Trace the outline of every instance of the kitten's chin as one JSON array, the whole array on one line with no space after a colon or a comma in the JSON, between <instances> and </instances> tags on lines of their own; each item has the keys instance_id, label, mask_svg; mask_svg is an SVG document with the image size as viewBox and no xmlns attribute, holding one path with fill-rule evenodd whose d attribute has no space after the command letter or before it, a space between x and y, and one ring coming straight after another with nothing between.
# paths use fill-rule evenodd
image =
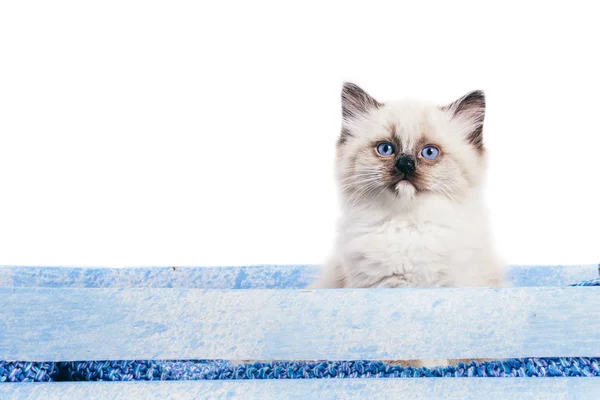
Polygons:
<instances>
[{"instance_id":1,"label":"kitten's chin","mask_svg":"<svg viewBox=\"0 0 600 400\"><path fill-rule=\"evenodd\" d=\"M402 180L396 184L395 189L396 195L401 198L405 200L411 200L415 198L416 194L416 188L412 183L407 180Z\"/></svg>"}]
</instances>

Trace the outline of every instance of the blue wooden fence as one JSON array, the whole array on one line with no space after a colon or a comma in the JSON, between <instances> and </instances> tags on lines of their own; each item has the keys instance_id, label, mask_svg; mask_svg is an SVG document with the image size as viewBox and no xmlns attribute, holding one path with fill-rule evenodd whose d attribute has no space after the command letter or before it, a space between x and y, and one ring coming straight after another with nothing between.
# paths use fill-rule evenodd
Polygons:
<instances>
[{"instance_id":1,"label":"blue wooden fence","mask_svg":"<svg viewBox=\"0 0 600 400\"><path fill-rule=\"evenodd\" d=\"M573 283L598 277L598 265L539 267L515 266L508 276L515 287L499 289L481 288L448 289L302 290L316 276L317 266L303 266L110 268L0 267L0 360L37 361L172 359L349 360L356 359L484 358L600 356L600 298L597 287L568 287ZM438 398L452 393L455 399L497 395L502 398L535 396L541 398L595 398L600 391L600 378L421 378L417 379L363 379L291 381L226 381L99 383L24 383L0 384L0 397L63 399L96 396L107 398L184 398L187 394L199 399L244 396L268 398L401 398Z\"/></svg>"}]
</instances>

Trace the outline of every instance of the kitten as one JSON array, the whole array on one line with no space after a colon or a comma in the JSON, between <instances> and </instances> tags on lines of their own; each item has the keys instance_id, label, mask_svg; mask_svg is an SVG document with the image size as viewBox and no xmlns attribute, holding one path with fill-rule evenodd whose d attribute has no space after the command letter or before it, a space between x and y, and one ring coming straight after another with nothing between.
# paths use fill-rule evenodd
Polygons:
<instances>
[{"instance_id":1,"label":"kitten","mask_svg":"<svg viewBox=\"0 0 600 400\"><path fill-rule=\"evenodd\" d=\"M342 129L337 144L336 168L342 207L333 254L312 288L385 288L501 286L504 274L503 266L496 256L491 242L482 190L487 156L483 141L483 125L485 113L485 97L483 91L473 91L445 107L410 100L381 103L352 83L345 83L342 90Z\"/></svg>"}]
</instances>

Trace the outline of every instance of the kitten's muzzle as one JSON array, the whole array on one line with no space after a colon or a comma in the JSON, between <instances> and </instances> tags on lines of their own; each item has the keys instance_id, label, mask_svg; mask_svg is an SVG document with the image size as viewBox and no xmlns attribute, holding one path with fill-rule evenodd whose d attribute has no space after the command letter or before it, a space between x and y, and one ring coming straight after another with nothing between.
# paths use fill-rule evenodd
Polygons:
<instances>
[{"instance_id":1,"label":"kitten's muzzle","mask_svg":"<svg viewBox=\"0 0 600 400\"><path fill-rule=\"evenodd\" d=\"M415 158L409 155L401 155L397 160L395 166L396 170L406 176L415 170Z\"/></svg>"}]
</instances>

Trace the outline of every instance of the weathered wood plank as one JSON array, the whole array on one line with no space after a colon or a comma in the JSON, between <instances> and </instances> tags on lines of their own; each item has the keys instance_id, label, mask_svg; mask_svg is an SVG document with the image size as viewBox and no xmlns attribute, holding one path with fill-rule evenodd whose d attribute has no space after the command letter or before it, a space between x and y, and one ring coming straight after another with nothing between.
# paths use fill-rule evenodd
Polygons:
<instances>
[{"instance_id":1,"label":"weathered wood plank","mask_svg":"<svg viewBox=\"0 0 600 400\"><path fill-rule=\"evenodd\" d=\"M462 289L290 290L241 290L227 291L192 289L66 289L34 288L0 289L0 359L30 361L115 360L130 359L209 359L308 360L319 359L338 360L371 359L556 357L567 356L600 356L600 293L597 287L543 287L495 289L480 288Z\"/></svg>"},{"instance_id":2,"label":"weathered wood plank","mask_svg":"<svg viewBox=\"0 0 600 400\"><path fill-rule=\"evenodd\" d=\"M554 286L575 284L581 281L596 279L600 277L600 265L595 264L589 265L568 265L546 266L511 266L508 271L507 279L518 287Z\"/></svg>"},{"instance_id":3,"label":"weathered wood plank","mask_svg":"<svg viewBox=\"0 0 600 400\"><path fill-rule=\"evenodd\" d=\"M98 398L115 400L122 399L221 399L254 398L280 400L285 399L317 399L321 400L334 399L442 399L561 399L597 399L600 392L600 379L596 378L417 378L415 379L351 379L222 381L129 382L81 382L0 384L0 397L6 398L58 400Z\"/></svg>"},{"instance_id":4,"label":"weathered wood plank","mask_svg":"<svg viewBox=\"0 0 600 400\"><path fill-rule=\"evenodd\" d=\"M8 288L16 287L123 288L188 288L211 289L300 289L306 287L316 276L320 267L313 265L261 265L242 267L151 267L117 268L55 267L29 267L7 266L0 267L0 287ZM509 269L508 279L515 286L550 286L567 285L599 277L598 265L544 266L514 266Z\"/></svg>"},{"instance_id":5,"label":"weathered wood plank","mask_svg":"<svg viewBox=\"0 0 600 400\"><path fill-rule=\"evenodd\" d=\"M306 287L316 276L320 267L313 265L259 265L255 266L227 267L142 267L120 268L58 267L31 267L9 266L0 267L0 288L21 287L92 288L179 288L216 289L298 289Z\"/></svg>"}]
</instances>

